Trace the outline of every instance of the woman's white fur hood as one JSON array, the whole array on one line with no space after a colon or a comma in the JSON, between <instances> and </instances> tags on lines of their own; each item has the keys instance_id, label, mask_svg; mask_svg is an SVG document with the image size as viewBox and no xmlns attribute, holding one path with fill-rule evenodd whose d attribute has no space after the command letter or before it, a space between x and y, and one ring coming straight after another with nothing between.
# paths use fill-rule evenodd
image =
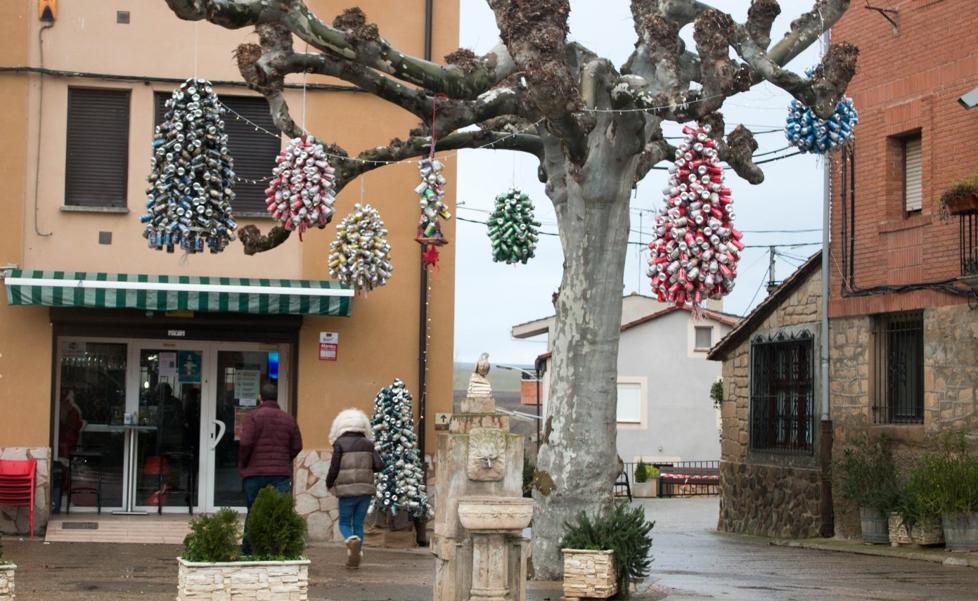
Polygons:
<instances>
[{"instance_id":1,"label":"woman's white fur hood","mask_svg":"<svg viewBox=\"0 0 978 601\"><path fill-rule=\"evenodd\" d=\"M373 433L369 418L364 412L358 409L350 408L342 411L337 415L332 424L330 431L329 438L330 444L334 444L339 437L348 432L355 432L364 434L368 439L372 439Z\"/></svg>"}]
</instances>

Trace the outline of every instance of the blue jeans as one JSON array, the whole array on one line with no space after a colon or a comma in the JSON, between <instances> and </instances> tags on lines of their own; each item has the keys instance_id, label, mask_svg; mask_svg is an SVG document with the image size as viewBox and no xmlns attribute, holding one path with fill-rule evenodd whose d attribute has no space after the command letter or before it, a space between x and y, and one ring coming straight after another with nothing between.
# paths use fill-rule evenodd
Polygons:
<instances>
[{"instance_id":1,"label":"blue jeans","mask_svg":"<svg viewBox=\"0 0 978 601\"><path fill-rule=\"evenodd\" d=\"M364 523L372 497L371 495L339 497L339 526L341 534L344 540L355 535L362 541L364 538Z\"/></svg>"},{"instance_id":2,"label":"blue jeans","mask_svg":"<svg viewBox=\"0 0 978 601\"><path fill-rule=\"evenodd\" d=\"M291 490L291 479L287 476L251 476L243 479L243 485L246 498L246 504L249 518L250 516L250 510L256 499L260 491L267 486L271 486L281 493L289 493ZM242 540L242 555L250 555L252 550L247 537L248 527L248 518L246 517L244 532Z\"/></svg>"}]
</instances>

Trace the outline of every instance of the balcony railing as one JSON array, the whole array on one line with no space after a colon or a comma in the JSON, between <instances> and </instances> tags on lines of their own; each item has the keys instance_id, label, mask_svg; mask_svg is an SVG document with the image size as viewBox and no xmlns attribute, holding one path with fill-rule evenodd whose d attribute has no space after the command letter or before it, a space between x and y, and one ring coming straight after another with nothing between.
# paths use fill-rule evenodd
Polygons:
<instances>
[{"instance_id":1,"label":"balcony railing","mask_svg":"<svg viewBox=\"0 0 978 601\"><path fill-rule=\"evenodd\" d=\"M962 276L978 276L978 211L971 211L959 215L960 260Z\"/></svg>"}]
</instances>

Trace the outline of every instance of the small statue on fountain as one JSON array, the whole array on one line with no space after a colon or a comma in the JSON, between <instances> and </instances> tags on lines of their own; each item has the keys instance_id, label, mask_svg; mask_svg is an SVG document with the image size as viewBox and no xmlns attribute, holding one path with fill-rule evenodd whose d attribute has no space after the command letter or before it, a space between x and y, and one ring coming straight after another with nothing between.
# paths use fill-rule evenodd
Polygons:
<instances>
[{"instance_id":1,"label":"small statue on fountain","mask_svg":"<svg viewBox=\"0 0 978 601\"><path fill-rule=\"evenodd\" d=\"M474 373L470 376L467 393L467 397L472 398L484 398L492 396L492 389L487 377L491 367L488 353L482 353L475 367Z\"/></svg>"}]
</instances>

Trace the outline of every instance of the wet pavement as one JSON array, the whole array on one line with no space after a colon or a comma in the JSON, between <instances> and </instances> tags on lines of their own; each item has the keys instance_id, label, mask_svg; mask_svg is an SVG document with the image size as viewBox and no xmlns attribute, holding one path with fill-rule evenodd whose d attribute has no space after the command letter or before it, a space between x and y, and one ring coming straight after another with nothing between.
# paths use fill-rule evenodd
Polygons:
<instances>
[{"instance_id":1,"label":"wet pavement","mask_svg":"<svg viewBox=\"0 0 978 601\"><path fill-rule=\"evenodd\" d=\"M926 562L773 546L764 539L714 534L717 512L716 497L685 499L657 499L642 501L650 518L655 520L653 573L640 594L632 597L638 601L827 601L978 601L978 569L946 566ZM5 538L3 557L17 563L17 597L19 601L172 601L175 595L177 546L80 543L47 544ZM368 550L361 570L352 573L343 569L344 550L336 546L313 546L307 552L312 561L310 599L316 601L430 601L433 561L427 552ZM533 582L529 601L558 601L561 595L557 584Z\"/></svg>"}]
</instances>

